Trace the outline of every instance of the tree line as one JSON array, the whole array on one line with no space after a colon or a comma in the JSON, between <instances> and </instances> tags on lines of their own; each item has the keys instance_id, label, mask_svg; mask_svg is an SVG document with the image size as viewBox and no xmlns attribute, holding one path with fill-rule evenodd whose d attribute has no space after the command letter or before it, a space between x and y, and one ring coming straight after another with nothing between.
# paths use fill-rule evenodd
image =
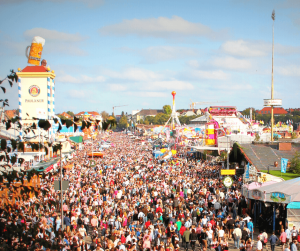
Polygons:
<instances>
[{"instance_id":1,"label":"tree line","mask_svg":"<svg viewBox=\"0 0 300 251\"><path fill-rule=\"evenodd\" d=\"M276 115L274 117L274 123L277 124L278 122L282 122L286 123L288 121L292 121L294 126L296 126L296 124L300 123L300 111L294 111L288 114L278 115ZM271 120L271 114L262 114L256 113L254 108L252 108L252 111L253 111L252 115L252 119L258 121L264 121L264 124L269 124ZM250 110L251 108L247 108L241 112L244 115L250 116Z\"/></svg>"}]
</instances>

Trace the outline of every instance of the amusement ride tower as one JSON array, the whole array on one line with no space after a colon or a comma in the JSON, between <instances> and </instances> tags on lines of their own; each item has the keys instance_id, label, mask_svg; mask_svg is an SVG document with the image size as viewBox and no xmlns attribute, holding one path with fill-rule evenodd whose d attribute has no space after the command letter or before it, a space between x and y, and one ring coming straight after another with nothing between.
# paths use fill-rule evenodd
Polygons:
<instances>
[{"instance_id":1,"label":"amusement ride tower","mask_svg":"<svg viewBox=\"0 0 300 251\"><path fill-rule=\"evenodd\" d=\"M174 91L171 93L173 97L172 111L171 116L167 122L166 124L166 126L171 119L171 125L170 130L175 130L176 124L179 126L181 126L180 122L177 115L175 107L175 98L176 92Z\"/></svg>"}]
</instances>

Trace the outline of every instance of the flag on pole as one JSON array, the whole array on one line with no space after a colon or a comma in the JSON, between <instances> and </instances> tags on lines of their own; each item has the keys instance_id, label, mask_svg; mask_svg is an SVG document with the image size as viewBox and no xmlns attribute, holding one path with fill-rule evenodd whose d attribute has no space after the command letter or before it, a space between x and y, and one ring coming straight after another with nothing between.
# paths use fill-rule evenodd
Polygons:
<instances>
[{"instance_id":1,"label":"flag on pole","mask_svg":"<svg viewBox=\"0 0 300 251\"><path fill-rule=\"evenodd\" d=\"M281 159L281 173L286 173L287 163L288 165L288 159L282 158Z\"/></svg>"},{"instance_id":2,"label":"flag on pole","mask_svg":"<svg viewBox=\"0 0 300 251\"><path fill-rule=\"evenodd\" d=\"M245 177L247 179L249 179L249 175L250 177L249 172L249 168L250 170L249 162L247 165Z\"/></svg>"}]
</instances>

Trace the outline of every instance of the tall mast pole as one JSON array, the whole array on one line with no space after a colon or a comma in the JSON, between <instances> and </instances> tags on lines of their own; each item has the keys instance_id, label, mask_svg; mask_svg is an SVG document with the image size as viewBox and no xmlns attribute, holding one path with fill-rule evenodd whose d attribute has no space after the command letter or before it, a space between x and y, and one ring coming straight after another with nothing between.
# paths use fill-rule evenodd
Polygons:
<instances>
[{"instance_id":1,"label":"tall mast pole","mask_svg":"<svg viewBox=\"0 0 300 251\"><path fill-rule=\"evenodd\" d=\"M171 118L172 116L171 121L171 130L174 130L175 128L175 116L176 112L175 105L175 98L176 92L174 91L171 93L173 97L173 100L172 111Z\"/></svg>"},{"instance_id":2,"label":"tall mast pole","mask_svg":"<svg viewBox=\"0 0 300 251\"><path fill-rule=\"evenodd\" d=\"M273 32L272 36L273 34L272 51L272 73L271 90L271 100L275 99L274 98L274 87L273 74L274 58L274 30L275 14L275 10L273 10L271 17L272 17L273 23ZM271 107L271 141L273 141L273 133L274 119L273 108L273 104Z\"/></svg>"}]
</instances>

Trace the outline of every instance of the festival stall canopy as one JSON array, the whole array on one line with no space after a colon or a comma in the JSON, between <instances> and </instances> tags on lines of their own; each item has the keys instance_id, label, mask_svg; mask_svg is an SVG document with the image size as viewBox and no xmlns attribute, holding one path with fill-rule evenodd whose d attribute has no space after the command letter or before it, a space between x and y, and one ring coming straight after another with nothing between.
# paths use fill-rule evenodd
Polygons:
<instances>
[{"instance_id":1,"label":"festival stall canopy","mask_svg":"<svg viewBox=\"0 0 300 251\"><path fill-rule=\"evenodd\" d=\"M295 199L299 200L300 196L300 177L286 181L273 184L259 188L255 191L258 191L258 198L256 199L261 200L267 202L274 202L286 204L287 204L296 200Z\"/></svg>"},{"instance_id":2,"label":"festival stall canopy","mask_svg":"<svg viewBox=\"0 0 300 251\"><path fill-rule=\"evenodd\" d=\"M73 136L75 137L70 137L69 139L74 142L77 143L82 143L83 141L83 137L81 136Z\"/></svg>"},{"instance_id":3,"label":"festival stall canopy","mask_svg":"<svg viewBox=\"0 0 300 251\"><path fill-rule=\"evenodd\" d=\"M245 184L242 189L242 194L246 197L250 199L254 199L256 200L260 198L260 196L258 196L262 193L259 191L257 191L257 189L262 187L270 185L276 183L280 182L279 181L273 180L263 183L257 182L253 182L249 184Z\"/></svg>"},{"instance_id":4,"label":"festival stall canopy","mask_svg":"<svg viewBox=\"0 0 300 251\"><path fill-rule=\"evenodd\" d=\"M290 209L300 209L300 202L296 201L298 202L292 202L287 205L287 208Z\"/></svg>"},{"instance_id":5,"label":"festival stall canopy","mask_svg":"<svg viewBox=\"0 0 300 251\"><path fill-rule=\"evenodd\" d=\"M45 162L41 162L33 167L33 168L27 171L35 170L39 172L44 172L44 171L48 172L53 169L55 164L59 161L60 158L54 158L49 161Z\"/></svg>"}]
</instances>

